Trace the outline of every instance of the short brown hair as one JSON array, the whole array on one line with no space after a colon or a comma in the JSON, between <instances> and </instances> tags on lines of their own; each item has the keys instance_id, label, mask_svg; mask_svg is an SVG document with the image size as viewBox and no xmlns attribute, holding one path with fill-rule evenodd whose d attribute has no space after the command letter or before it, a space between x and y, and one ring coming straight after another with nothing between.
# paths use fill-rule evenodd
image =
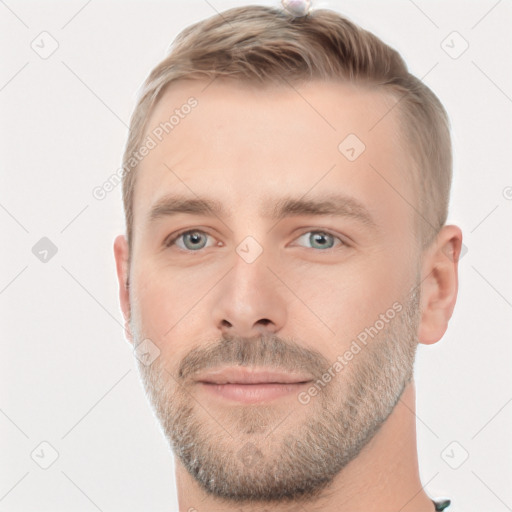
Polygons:
<instances>
[{"instance_id":1,"label":"short brown hair","mask_svg":"<svg viewBox=\"0 0 512 512\"><path fill-rule=\"evenodd\" d=\"M446 222L452 175L452 150L448 117L439 99L421 80L411 74L399 53L372 34L331 10L324 9L314 10L304 17L294 17L279 9L261 6L246 6L231 9L187 27L176 37L167 55L150 73L141 88L136 106L131 118L129 134L123 158L123 200L125 212L128 244L132 247L133 200L137 166L132 156L142 143L148 119L156 103L168 85L180 79L213 79L217 77L226 77L250 83L289 83L310 80L337 80L375 87L389 93L396 99L403 126L402 130L410 152L414 175L412 179L418 184L418 198L417 221L421 224L419 242L422 248L427 246Z\"/></svg>"}]
</instances>

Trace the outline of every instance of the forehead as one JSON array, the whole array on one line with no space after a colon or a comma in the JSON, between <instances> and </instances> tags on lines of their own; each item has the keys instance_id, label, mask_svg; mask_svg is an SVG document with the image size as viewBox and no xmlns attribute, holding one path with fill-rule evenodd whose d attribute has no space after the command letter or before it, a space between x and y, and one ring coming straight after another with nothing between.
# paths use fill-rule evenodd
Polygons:
<instances>
[{"instance_id":1,"label":"forehead","mask_svg":"<svg viewBox=\"0 0 512 512\"><path fill-rule=\"evenodd\" d=\"M345 83L327 82L309 82L299 85L286 84L256 87L237 81L216 78L213 82L181 80L169 86L153 110L146 126L145 141L151 140L151 149L139 164L134 197L134 226L144 224L152 207L168 193L217 198L228 213L241 212L240 208L255 215L263 214L262 204L268 210L268 198L309 195L316 197L336 191L355 197L378 216L386 209L392 215L410 215L410 203L414 202L407 150L401 143L398 109L392 108L397 100L377 90Z\"/></svg>"}]
</instances>

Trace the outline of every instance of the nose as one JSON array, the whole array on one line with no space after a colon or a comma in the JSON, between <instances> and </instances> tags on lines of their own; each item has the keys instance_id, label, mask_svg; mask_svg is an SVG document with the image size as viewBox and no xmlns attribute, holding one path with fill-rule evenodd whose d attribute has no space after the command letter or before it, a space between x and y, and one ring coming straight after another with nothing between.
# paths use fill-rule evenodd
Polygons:
<instances>
[{"instance_id":1,"label":"nose","mask_svg":"<svg viewBox=\"0 0 512 512\"><path fill-rule=\"evenodd\" d=\"M234 265L215 290L214 304L212 314L214 323L221 334L228 336L255 337L267 334L277 334L286 323L287 312L285 291L282 284L267 266L268 263L264 253L252 263L248 263L236 254L234 260Z\"/></svg>"}]
</instances>

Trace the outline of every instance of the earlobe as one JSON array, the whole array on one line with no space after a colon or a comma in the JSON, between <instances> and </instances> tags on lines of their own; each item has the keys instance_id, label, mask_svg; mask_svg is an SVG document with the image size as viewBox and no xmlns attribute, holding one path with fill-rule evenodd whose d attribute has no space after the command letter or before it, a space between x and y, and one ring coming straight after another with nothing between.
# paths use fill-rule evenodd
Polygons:
<instances>
[{"instance_id":1,"label":"earlobe","mask_svg":"<svg viewBox=\"0 0 512 512\"><path fill-rule=\"evenodd\" d=\"M426 252L423 260L422 273L421 298L420 305L422 315L418 333L419 342L425 344L432 344L440 340L447 328L455 306L458 288L458 264L462 243L462 232L457 226L449 225L442 228L432 245Z\"/></svg>"},{"instance_id":2,"label":"earlobe","mask_svg":"<svg viewBox=\"0 0 512 512\"><path fill-rule=\"evenodd\" d=\"M123 234L116 237L114 244L114 253L116 264L116 268L119 287L119 300L125 323L125 332L127 339L131 342L133 342L132 334L130 328L130 307L129 284L129 250L126 238Z\"/></svg>"}]
</instances>

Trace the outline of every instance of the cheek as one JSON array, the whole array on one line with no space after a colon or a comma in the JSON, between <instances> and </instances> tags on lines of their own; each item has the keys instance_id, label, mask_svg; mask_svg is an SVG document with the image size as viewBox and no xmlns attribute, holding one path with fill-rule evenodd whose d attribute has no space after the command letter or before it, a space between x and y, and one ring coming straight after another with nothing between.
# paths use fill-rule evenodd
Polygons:
<instances>
[{"instance_id":1,"label":"cheek","mask_svg":"<svg viewBox=\"0 0 512 512\"><path fill-rule=\"evenodd\" d=\"M301 269L301 273L293 276L293 271L287 270L286 282L292 282L295 295L290 297L289 314L301 326L301 330L308 329L327 339L331 338L339 344L347 343L368 326L373 325L380 315L386 313L397 300L402 304L412 279L408 267L410 263L405 255L398 250L392 250L388 247L385 251L381 249L375 249L364 255L357 255L344 263L326 266L316 265Z\"/></svg>"},{"instance_id":2,"label":"cheek","mask_svg":"<svg viewBox=\"0 0 512 512\"><path fill-rule=\"evenodd\" d=\"M133 303L133 313L140 325L142 336L151 339L159 348L162 354L180 352L180 345L187 345L190 349L190 344L199 338L195 335L205 329L207 312L205 308L207 291L213 286L210 282L215 282L219 279L213 274L213 281L200 273L189 270L163 269L154 265L139 270L132 283L132 295L137 298Z\"/></svg>"}]
</instances>

